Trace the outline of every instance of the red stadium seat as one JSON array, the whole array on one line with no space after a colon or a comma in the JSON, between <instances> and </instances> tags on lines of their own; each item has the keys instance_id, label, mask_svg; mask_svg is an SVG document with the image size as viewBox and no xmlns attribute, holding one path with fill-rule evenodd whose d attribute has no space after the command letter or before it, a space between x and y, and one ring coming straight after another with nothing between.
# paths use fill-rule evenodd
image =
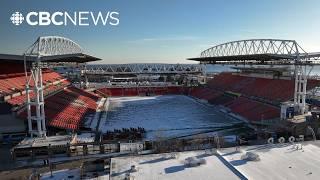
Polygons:
<instances>
[{"instance_id":1,"label":"red stadium seat","mask_svg":"<svg viewBox=\"0 0 320 180\"><path fill-rule=\"evenodd\" d=\"M97 101L100 99L97 96L74 87L69 87L61 91L56 94L49 97L45 99L45 111L46 119L49 125L50 126L62 129L67 129L76 130L80 128L83 118L89 113L95 113L97 106ZM25 111L20 114L21 118L22 117L26 118L26 113Z\"/></svg>"},{"instance_id":2,"label":"red stadium seat","mask_svg":"<svg viewBox=\"0 0 320 180\"><path fill-rule=\"evenodd\" d=\"M210 103L227 107L233 112L242 116L251 121L255 121L275 118L280 116L279 107L267 104L271 102L276 105L280 102L287 101L293 98L294 90L294 80L272 79L235 75L231 73L220 73L208 82L208 87L191 88L190 95L195 97L208 100ZM320 84L320 80L308 80L307 90L313 89ZM242 95L240 98L232 97L223 93L227 91L232 92ZM256 99L262 100L259 103Z\"/></svg>"},{"instance_id":3,"label":"red stadium seat","mask_svg":"<svg viewBox=\"0 0 320 180\"><path fill-rule=\"evenodd\" d=\"M154 95L175 94L183 94L184 90L183 87L177 86L169 86L167 87L130 87L105 88L101 88L96 92L100 92L103 94L101 95L114 96L130 96L145 95L149 93L149 94Z\"/></svg>"}]
</instances>

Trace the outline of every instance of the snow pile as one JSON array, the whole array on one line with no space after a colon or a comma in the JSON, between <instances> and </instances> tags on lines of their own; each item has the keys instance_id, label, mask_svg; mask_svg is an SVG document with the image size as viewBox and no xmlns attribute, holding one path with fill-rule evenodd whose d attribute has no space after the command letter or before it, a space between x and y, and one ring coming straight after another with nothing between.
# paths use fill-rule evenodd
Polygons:
<instances>
[{"instance_id":1,"label":"snow pile","mask_svg":"<svg viewBox=\"0 0 320 180\"><path fill-rule=\"evenodd\" d=\"M241 157L242 160L255 161L259 161L260 159L258 154L252 152L248 152L242 156Z\"/></svg>"},{"instance_id":2,"label":"snow pile","mask_svg":"<svg viewBox=\"0 0 320 180\"><path fill-rule=\"evenodd\" d=\"M190 167L194 167L199 166L203 164L206 164L206 160L204 159L193 157L189 157L185 159L185 163L184 161L185 166Z\"/></svg>"}]
</instances>

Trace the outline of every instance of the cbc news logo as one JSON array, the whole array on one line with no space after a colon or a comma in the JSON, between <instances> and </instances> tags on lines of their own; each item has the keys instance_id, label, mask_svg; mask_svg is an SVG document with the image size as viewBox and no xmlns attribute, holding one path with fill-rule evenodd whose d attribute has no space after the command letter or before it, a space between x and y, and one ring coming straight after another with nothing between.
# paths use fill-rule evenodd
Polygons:
<instances>
[{"instance_id":1,"label":"cbc news logo","mask_svg":"<svg viewBox=\"0 0 320 180\"><path fill-rule=\"evenodd\" d=\"M19 12L14 12L16 13L13 13L10 19L11 20L13 24L18 26L19 25L24 21L24 19L23 15Z\"/></svg>"},{"instance_id":2,"label":"cbc news logo","mask_svg":"<svg viewBox=\"0 0 320 180\"><path fill-rule=\"evenodd\" d=\"M100 12L102 11L96 12L86 11L64 12L59 12L61 11L51 13L46 11L32 12L28 12L24 18L23 14L17 11L11 15L10 19L13 24L17 26L23 23L24 19L28 25L33 26L46 26L51 25L60 26L64 25L65 26L69 25L80 26L86 26L95 25L93 26L101 25L105 26L108 25L115 26L119 25L120 20L119 17L119 13L115 11L106 11Z\"/></svg>"}]
</instances>

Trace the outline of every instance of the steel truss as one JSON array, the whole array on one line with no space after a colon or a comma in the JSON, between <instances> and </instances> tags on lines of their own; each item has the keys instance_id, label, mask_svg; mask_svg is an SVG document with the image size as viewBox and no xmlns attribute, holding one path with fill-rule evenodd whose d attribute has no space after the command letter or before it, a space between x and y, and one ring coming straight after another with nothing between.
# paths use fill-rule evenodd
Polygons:
<instances>
[{"instance_id":1,"label":"steel truss","mask_svg":"<svg viewBox=\"0 0 320 180\"><path fill-rule=\"evenodd\" d=\"M215 57L230 56L251 55L262 54L285 55L296 55L297 53L301 53L305 52L296 42L295 40L291 40L269 39L250 39L248 40L242 40L229 42L218 45L207 49L202 52L201 51L200 57Z\"/></svg>"},{"instance_id":2,"label":"steel truss","mask_svg":"<svg viewBox=\"0 0 320 180\"><path fill-rule=\"evenodd\" d=\"M66 38L54 36L49 36L45 37L39 37L35 43L34 43L25 51L24 56L26 83L27 110L28 126L30 136L46 137L46 126L45 119L43 87L42 72L43 65L41 61L42 57L49 56L61 55L81 53L83 52L82 48L77 44L71 40ZM27 61L29 57L36 60L31 61ZM32 93L34 98L31 98ZM30 72L27 71L30 70Z\"/></svg>"},{"instance_id":3,"label":"steel truss","mask_svg":"<svg viewBox=\"0 0 320 180\"><path fill-rule=\"evenodd\" d=\"M202 73L204 70L204 66L197 64L108 64L106 65L88 65L86 68L85 73L88 74L101 74L105 75L126 74L185 74Z\"/></svg>"},{"instance_id":4,"label":"steel truss","mask_svg":"<svg viewBox=\"0 0 320 180\"><path fill-rule=\"evenodd\" d=\"M27 49L26 54L26 55L33 56L31 55L40 56L52 56L59 55L76 54L83 53L82 49L78 44L71 40L63 37L55 36L47 36L45 37L40 37Z\"/></svg>"}]
</instances>

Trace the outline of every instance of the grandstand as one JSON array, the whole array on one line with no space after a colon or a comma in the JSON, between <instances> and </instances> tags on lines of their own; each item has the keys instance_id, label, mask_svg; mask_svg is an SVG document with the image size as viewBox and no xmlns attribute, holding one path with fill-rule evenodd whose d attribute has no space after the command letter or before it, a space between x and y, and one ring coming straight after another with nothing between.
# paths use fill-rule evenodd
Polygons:
<instances>
[{"instance_id":1,"label":"grandstand","mask_svg":"<svg viewBox=\"0 0 320 180\"><path fill-rule=\"evenodd\" d=\"M243 94L248 96L257 97L261 98L267 101L270 101L278 103L285 101L292 100L294 93L294 80L292 79L289 80L285 79L273 79L258 77L244 76L240 74L226 73L221 73L208 83L209 87L217 89L224 91L229 91ZM309 79L307 89L309 90L315 87L320 81Z\"/></svg>"},{"instance_id":2,"label":"grandstand","mask_svg":"<svg viewBox=\"0 0 320 180\"><path fill-rule=\"evenodd\" d=\"M70 82L59 74L48 69L43 70L44 91L45 101L45 109L46 119L49 123L47 124L52 127L67 130L78 130L81 126L84 116L90 113L95 113L99 99L99 96L87 92L72 86ZM26 128L26 123L20 119L26 119L27 115L26 110L25 76L23 70L23 64L10 63L6 63L7 67L14 65L17 68L5 72L6 74L1 74L0 84L1 92L0 97L2 100L1 106L6 107L6 110L1 111L2 120L1 122L1 133L14 133L16 128L8 127L8 124L4 117L12 116L11 119L15 119L15 123L21 121L19 124L25 128L18 128L20 132L25 132ZM33 93L31 93L31 99L34 98Z\"/></svg>"},{"instance_id":3,"label":"grandstand","mask_svg":"<svg viewBox=\"0 0 320 180\"><path fill-rule=\"evenodd\" d=\"M274 79L251 76L246 74L236 73L220 73L212 79L208 81L207 87L202 87L192 88L190 92L192 96L206 100L210 103L223 106L232 112L241 116L250 121L255 121L272 119L280 117L280 106L281 102L292 100L294 93L294 79ZM310 79L308 82L307 90L311 90L320 84L319 80Z\"/></svg>"},{"instance_id":4,"label":"grandstand","mask_svg":"<svg viewBox=\"0 0 320 180\"><path fill-rule=\"evenodd\" d=\"M45 107L45 112L48 123L49 126L61 129L74 130L79 130L86 115L91 114L95 114L97 106L97 102L99 101L99 97L85 91L72 86L68 86L70 87L63 88L59 91L56 91L54 95L50 96L45 99L46 109ZM21 118L26 119L27 115L26 111L24 111L19 114Z\"/></svg>"},{"instance_id":5,"label":"grandstand","mask_svg":"<svg viewBox=\"0 0 320 180\"><path fill-rule=\"evenodd\" d=\"M5 101L14 106L20 106L24 104L26 99L25 88L25 78L24 74L21 76L11 77L5 78L0 80L1 85L2 83L1 89L3 93L2 95ZM45 95L49 95L66 86L70 85L69 81L62 77L57 73L50 70L45 70L43 73L43 80L45 88L45 92L44 90ZM31 94L31 98L34 98L34 94Z\"/></svg>"},{"instance_id":6,"label":"grandstand","mask_svg":"<svg viewBox=\"0 0 320 180\"><path fill-rule=\"evenodd\" d=\"M172 86L146 86L126 87L115 87L99 88L95 91L96 93L106 97L109 96L144 96L157 95L176 94L184 94L185 90L187 89L182 86L176 86L170 85Z\"/></svg>"},{"instance_id":7,"label":"grandstand","mask_svg":"<svg viewBox=\"0 0 320 180\"><path fill-rule=\"evenodd\" d=\"M191 95L201 99L205 99L211 103L222 106L233 113L239 115L249 121L253 121L273 119L292 119L291 115L297 115L308 116L308 105L306 105L306 97L307 91L313 89L320 84L319 80L307 79L308 75L305 66L317 63L320 53L308 53L303 50L295 40L267 39L250 39L246 40L233 41L217 45L209 48L201 52L200 57L192 58L188 59L198 61L203 64L240 64L244 65L248 64L252 67L233 67L238 73L222 73L217 75L212 79L208 81L207 87L195 88L191 90ZM295 66L292 72L287 65ZM273 66L278 64L278 68ZM269 67L264 65L272 65Z\"/></svg>"},{"instance_id":8,"label":"grandstand","mask_svg":"<svg viewBox=\"0 0 320 180\"><path fill-rule=\"evenodd\" d=\"M92 93L87 92L81 89L74 87L70 81L64 77L48 68L42 67L42 76L43 92L45 104L45 119L47 122L48 134L54 135L58 132L76 131L82 128L85 117L96 112L101 97ZM27 131L27 119L28 115L27 110L27 97L29 94L30 102L37 102L37 97L34 90L32 90L27 93L26 89L27 79L26 77L30 77L34 75L31 71L31 67L35 61L33 56L27 56L26 62L27 72L25 74L24 61L25 57L22 55L18 55L0 54L0 138L9 138L18 133L25 136ZM48 56L44 56L42 60L47 63L65 62L83 63L99 59L82 53L74 53L69 54L52 54ZM68 39L57 37L46 37L45 40L61 43L68 40ZM34 81L30 81L28 86L32 89L36 86ZM36 114L36 106L31 106L31 113Z\"/></svg>"}]
</instances>

